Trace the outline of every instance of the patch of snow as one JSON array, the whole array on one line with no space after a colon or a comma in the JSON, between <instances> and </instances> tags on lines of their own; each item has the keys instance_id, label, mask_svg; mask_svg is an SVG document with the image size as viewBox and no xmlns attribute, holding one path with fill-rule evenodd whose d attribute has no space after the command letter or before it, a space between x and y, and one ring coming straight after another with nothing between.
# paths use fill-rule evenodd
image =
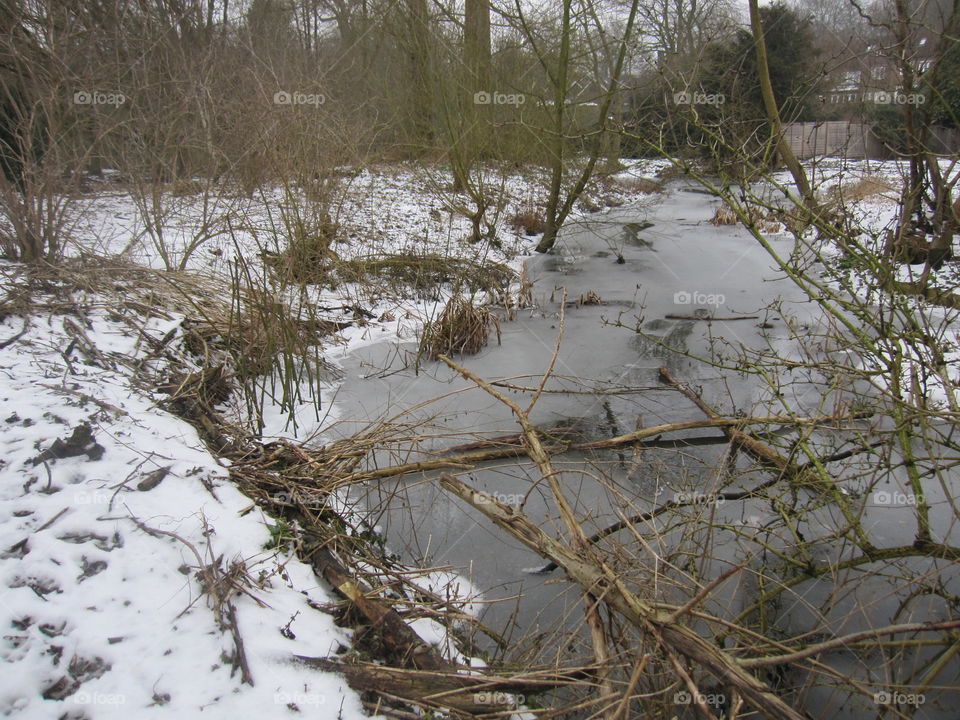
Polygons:
<instances>
[{"instance_id":1,"label":"patch of snow","mask_svg":"<svg viewBox=\"0 0 960 720\"><path fill-rule=\"evenodd\" d=\"M292 663L293 655L326 656L350 644L349 634L312 606L332 601L308 567L293 557L263 548L269 537L261 512L229 481L227 470L206 451L192 426L160 409L151 388L142 387L125 358L142 358L149 351L101 304L87 313L86 335L103 356L94 360L72 349L66 323L80 321L68 315L36 316L23 339L0 350L0 402L4 408L0 478L0 499L6 510L0 523L0 654L3 660L0 715L33 719L70 717L117 718L167 716L225 718L298 716L293 710L355 720L366 717L359 699L342 678ZM249 594L231 593L254 685L245 684L227 661L236 651L229 633L220 628L194 573L207 562L246 570ZM94 439L70 458L43 452L85 424ZM180 321L150 320L145 330L157 339ZM0 326L4 339L20 327L9 317Z\"/></svg>"}]
</instances>

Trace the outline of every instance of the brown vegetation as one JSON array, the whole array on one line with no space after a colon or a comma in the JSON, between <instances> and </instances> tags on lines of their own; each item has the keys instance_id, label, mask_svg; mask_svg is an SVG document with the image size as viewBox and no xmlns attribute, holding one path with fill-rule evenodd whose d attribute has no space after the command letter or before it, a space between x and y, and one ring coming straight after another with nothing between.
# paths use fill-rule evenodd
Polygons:
<instances>
[{"instance_id":1,"label":"brown vegetation","mask_svg":"<svg viewBox=\"0 0 960 720\"><path fill-rule=\"evenodd\" d=\"M516 232L523 232L528 236L535 236L543 233L545 229L545 218L543 212L539 209L532 206L528 206L519 210L508 218L508 225Z\"/></svg>"},{"instance_id":2,"label":"brown vegetation","mask_svg":"<svg viewBox=\"0 0 960 720\"><path fill-rule=\"evenodd\" d=\"M499 344L500 338L500 320L488 307L477 307L471 299L458 294L449 300L437 319L428 323L424 327L420 345L421 353L434 360L442 355L461 354L475 354L487 345L491 329L495 330Z\"/></svg>"},{"instance_id":3,"label":"brown vegetation","mask_svg":"<svg viewBox=\"0 0 960 720\"><path fill-rule=\"evenodd\" d=\"M429 291L434 292L442 285L464 288L472 292L482 291L494 294L502 292L516 277L516 273L506 265L490 261L482 262L436 254L406 252L404 253L364 256L338 262L336 266L336 277L343 282L375 283L382 286L385 282L406 287L419 292Z\"/></svg>"},{"instance_id":4,"label":"brown vegetation","mask_svg":"<svg viewBox=\"0 0 960 720\"><path fill-rule=\"evenodd\" d=\"M767 233L774 233L780 231L783 220L783 214L772 210L765 211L765 209L757 207L749 207L747 211L747 222L756 225L760 232ZM737 225L740 221L740 217L729 206L721 204L716 210L713 216L710 220L711 224L718 226L727 225Z\"/></svg>"},{"instance_id":5,"label":"brown vegetation","mask_svg":"<svg viewBox=\"0 0 960 720\"><path fill-rule=\"evenodd\" d=\"M824 196L824 203L829 206L837 207L871 198L881 197L896 200L898 192L898 187L888 180L877 175L869 175L849 181L842 180L828 189Z\"/></svg>"}]
</instances>

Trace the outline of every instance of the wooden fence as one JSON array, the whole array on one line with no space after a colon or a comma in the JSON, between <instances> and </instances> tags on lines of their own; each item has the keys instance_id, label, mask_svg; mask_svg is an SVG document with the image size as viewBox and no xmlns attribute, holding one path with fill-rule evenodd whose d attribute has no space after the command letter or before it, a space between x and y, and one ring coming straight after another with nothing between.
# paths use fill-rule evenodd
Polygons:
<instances>
[{"instance_id":1,"label":"wooden fence","mask_svg":"<svg viewBox=\"0 0 960 720\"><path fill-rule=\"evenodd\" d=\"M855 121L824 121L816 122L790 123L784 126L785 136L795 154L800 158L809 158L815 156L841 156L849 158L864 158L881 159L891 157L891 153L877 138L869 124ZM929 148L935 153L950 155L960 151L960 130L955 129L932 126L928 141Z\"/></svg>"},{"instance_id":2,"label":"wooden fence","mask_svg":"<svg viewBox=\"0 0 960 720\"><path fill-rule=\"evenodd\" d=\"M960 130L953 128L948 128L932 126L929 144L930 148L934 153L950 155L960 151Z\"/></svg>"},{"instance_id":3,"label":"wooden fence","mask_svg":"<svg viewBox=\"0 0 960 720\"><path fill-rule=\"evenodd\" d=\"M784 126L785 135L794 153L800 158L826 155L853 158L884 158L888 153L873 133L869 124L859 122L841 121L815 122L791 123Z\"/></svg>"}]
</instances>

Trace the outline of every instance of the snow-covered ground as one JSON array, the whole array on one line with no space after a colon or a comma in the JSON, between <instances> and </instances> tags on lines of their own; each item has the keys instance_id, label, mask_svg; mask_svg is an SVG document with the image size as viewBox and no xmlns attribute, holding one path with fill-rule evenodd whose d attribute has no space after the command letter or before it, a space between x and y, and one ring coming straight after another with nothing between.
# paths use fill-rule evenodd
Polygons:
<instances>
[{"instance_id":1,"label":"snow-covered ground","mask_svg":"<svg viewBox=\"0 0 960 720\"><path fill-rule=\"evenodd\" d=\"M165 396L142 380L164 373L145 336L158 341L172 332L174 348L182 336L182 317L135 319L142 336L107 297L74 295L69 309L34 313L24 334L0 351L0 401L5 409L0 440L0 499L6 511L0 519L0 648L0 715L25 718L198 717L294 717L296 712L346 719L364 717L359 699L339 677L293 663L293 655L330 656L351 645L350 634L319 608L337 600L320 585L311 568L271 541L270 520L232 484L226 463L209 454L192 426L159 407ZM431 573L420 585L455 602L463 598L465 612L477 613L470 601L476 594L466 581L448 573ZM465 664L478 664L458 655L442 625L422 617L413 625L422 637ZM223 580L236 619L204 587L203 574ZM0 325L0 343L23 332L23 319L11 314ZM250 677L235 667L237 637L241 639ZM8 264L2 267L9 281L16 268Z\"/></svg>"},{"instance_id":2,"label":"snow-covered ground","mask_svg":"<svg viewBox=\"0 0 960 720\"><path fill-rule=\"evenodd\" d=\"M108 171L105 180L93 184L93 192L77 200L71 212L69 255L93 254L162 270L167 264L220 280L228 289L231 275L243 267L259 286L290 303L307 302L319 310L318 317L335 322L355 321L351 308L362 307L366 316L330 338L323 352L330 363L363 345L393 338L413 340L425 323L437 316L451 295L448 287L431 296L411 297L410 292L397 293L390 283L337 282L336 287L313 285L296 290L264 268L264 255L282 253L298 217L309 231L316 226L315 209L303 188L280 188L248 196L224 187L204 188L200 180L191 184L191 194L172 188L156 200L123 190ZM502 172L487 168L479 170L484 187L496 201L484 218L497 242L466 243L472 227L464 212L472 206L465 195L451 192L449 173L409 163L342 171L341 179L326 196L331 218L339 227L333 249L340 260L397 254L438 255L481 263L499 263L518 271L538 240L511 226L511 218L519 211L543 206L547 186L542 169ZM610 183L592 182L584 198L591 209L619 206L651 197L631 186L631 181L654 176L671 163L664 160L628 160ZM289 413L268 402L263 411L264 436L306 436L337 419L329 392L319 399L326 408L318 421L312 398ZM588 213L581 202L571 220Z\"/></svg>"},{"instance_id":3,"label":"snow-covered ground","mask_svg":"<svg viewBox=\"0 0 960 720\"><path fill-rule=\"evenodd\" d=\"M365 717L360 700L341 678L292 663L293 655L328 656L351 644L350 634L318 608L336 600L289 550L270 549L269 519L231 483L226 462L211 455L192 426L161 408L162 396L144 379L144 369L157 378L165 371L146 340L173 334L172 348L181 340L183 315L163 312L134 322L111 296L76 294L59 306L42 293L25 329L22 317L12 313L0 321L0 428L0 498L6 511L0 518L0 715L20 718L205 717ZM278 251L285 214L297 200L278 191L267 197L171 195L161 198L163 245L146 230L150 222L131 194L107 184L76 203L68 253L118 257L154 268L180 264L194 240L203 239L184 262L187 270L222 279L225 288L237 254L261 268L260 252ZM367 169L345 180L336 218L343 229L335 251L342 258L397 252L436 253L519 266L535 241L508 228L508 215L540 200L530 180L518 174L500 180L507 201L493 220L499 245L463 243L470 224L450 204L458 198L438 189L428 175L411 167ZM408 335L437 311L444 298L417 299L370 295L374 289L346 285L335 290L318 288L312 298L318 305L343 306L362 293L374 320L343 330L326 350L331 362L363 343ZM461 577L440 573L422 579L432 590L463 599L466 612L477 593ZM204 589L201 570L231 579L234 617ZM413 625L423 638L457 654L441 624L422 618ZM5 302L21 277L16 265L3 264ZM239 655L235 638L241 638L250 678L235 666ZM284 432L283 418L268 416L268 431ZM320 426L336 421L336 409L325 412ZM630 201L625 190L608 202ZM337 385L331 383L324 405L332 400Z\"/></svg>"},{"instance_id":4,"label":"snow-covered ground","mask_svg":"<svg viewBox=\"0 0 960 720\"><path fill-rule=\"evenodd\" d=\"M888 338L874 369L882 369L902 363L903 375L901 382L903 386L912 386L918 402L932 408L958 409L958 391L960 387L960 312L929 303L918 297L906 298L914 323L925 330L929 338L929 343L909 343L895 337ZM824 192L832 191L841 198L854 226L863 229L857 240L866 252L883 256L887 232L895 230L899 212L899 191L908 177L908 166L901 161L873 162L862 161L851 167L842 167L821 186ZM844 270L843 249L821 245L822 257L837 261L828 269L839 276L846 274L847 285L859 298L872 304L886 305L873 273L869 269L854 267ZM960 264L950 261L931 273L928 282L930 287L954 294L960 286ZM887 182L889 189L883 189L862 198L844 199L844 188L856 189L858 181L864 178L870 183L875 179ZM902 283L915 283L922 278L924 265L897 264L894 279ZM948 178L957 172L954 163L942 158L941 170ZM938 358L942 359L942 368L936 368ZM903 358L894 362L893 357Z\"/></svg>"},{"instance_id":5,"label":"snow-covered ground","mask_svg":"<svg viewBox=\"0 0 960 720\"><path fill-rule=\"evenodd\" d=\"M21 338L4 344L24 329L19 315L0 316L0 447L0 497L7 512L0 516L0 714L25 718L137 718L169 713L187 717L294 717L298 713L349 720L365 716L359 699L340 678L291 663L292 655L325 656L351 644L350 635L317 607L335 601L309 568L286 551L268 550L270 520L229 481L229 468L206 450L194 428L160 408L161 397L142 379L144 366L158 377L164 369L142 336L181 338L183 314L165 313L142 319L142 334L133 330L128 314L112 306L110 295L73 296L74 307L41 303ZM167 195L161 199L163 241L146 231L151 221L131 194L109 183L77 202L69 253L118 257L161 270L166 261L227 284L239 256L266 277L260 253L281 251L290 212L307 206L282 191L250 198L239 194ZM332 215L341 227L335 251L342 259L401 252L430 253L520 267L536 240L510 228L509 219L516 211L542 203L543 183L517 171L491 182L505 201L490 217L498 243L465 243L471 225L456 207L466 200L446 189L436 173L411 166L392 166L345 174ZM332 309L330 319L346 318L344 307L360 303L373 318L350 326L325 342L324 354L331 364L366 342L412 337L449 296L407 298L374 286L345 283L336 288L314 288L309 301ZM231 666L238 648L202 587L197 571L211 565L230 575L238 591L230 595L252 682ZM655 177L669 161L629 161L614 183L591 197L593 207L646 201L630 180ZM878 176L898 183L902 168L896 163L843 164L826 160L816 168L824 190L843 177ZM878 234L895 216L896 199L871 195L852 205L860 223ZM323 395L324 414L318 422L311 407L302 407L298 433L319 437L338 418L333 380ZM454 655L441 625L418 619L417 632ZM267 410L265 435L292 434L284 414ZM457 596L467 602L477 595L461 578L437 575L430 584L461 586ZM7 288L19 274L15 265L4 264Z\"/></svg>"},{"instance_id":6,"label":"snow-covered ground","mask_svg":"<svg viewBox=\"0 0 960 720\"><path fill-rule=\"evenodd\" d=\"M859 357L854 363L857 370L866 370L881 393L891 388L891 368L898 367L900 387L910 387L916 402L931 408L960 410L960 312L931 303L917 296L901 297L908 309L912 322L925 330L929 343L906 342L892 335L883 338L879 352ZM852 256L883 257L888 233L894 230L898 221L900 191L909 176L909 165L901 160L853 160L841 158L818 158L804 163L810 181L821 200L841 206L851 228L856 228ZM850 294L880 312L890 313L890 299L879 284L873 267L858 262L834 241L820 238L816 229L810 228L804 236L802 257L820 262L828 284L841 295ZM955 294L960 286L960 262L950 261L931 273L927 281L931 289ZM896 264L893 280L903 283L916 283L922 276L924 265ZM770 175L774 185L794 192L793 178L787 170L780 170ZM782 201L782 192L766 183L759 183L761 197L774 204ZM955 177L958 170L955 160L941 157L940 168L945 177ZM936 368L935 360L942 360L942 368Z\"/></svg>"},{"instance_id":7,"label":"snow-covered ground","mask_svg":"<svg viewBox=\"0 0 960 720\"><path fill-rule=\"evenodd\" d=\"M25 718L236 717L293 717L292 708L327 717L362 718L361 703L341 678L291 663L292 655L326 656L351 643L347 632L335 626L332 617L311 607L332 601L308 567L285 552L263 549L270 539L265 517L229 480L227 469L208 453L193 427L158 407L159 396L140 384L129 364L150 354L122 321L96 298L78 299L80 311L36 313L24 337L0 351L2 421L0 473L0 497L5 511L0 519L0 659L0 715ZM243 593L230 593L253 684L244 682L229 660L237 655L231 634L223 629L198 581L197 570L212 564L232 575ZM181 321L148 320L144 331L159 339ZM7 339L22 329L22 320L11 315L0 326L0 338ZM89 358L74 340L78 328L102 356Z\"/></svg>"},{"instance_id":8,"label":"snow-covered ground","mask_svg":"<svg viewBox=\"0 0 960 720\"><path fill-rule=\"evenodd\" d=\"M481 181L493 202L485 215L500 245L465 243L472 227L464 212L474 209L466 195L452 192L448 172L410 164L400 164L345 171L339 183L325 195L331 219L341 226L333 249L342 260L385 253L431 253L508 263L529 252L533 241L510 228L510 218L519 210L543 205L546 195L545 170L483 172ZM78 200L71 226L73 252L84 251L107 257L117 255L160 270L164 267L160 244L174 265L180 265L188 248L197 245L185 262L185 269L228 273L228 262L240 252L248 261L255 261L263 251L281 252L292 217L299 213L309 229L311 218L304 188L277 189L248 196L217 185L207 189L198 180L189 194L165 192L157 203L104 182L105 189ZM637 200L642 194L629 187L618 187L616 182L602 187L593 182L584 196L596 206L614 206ZM614 181L627 182L643 177L652 178L671 163L661 160L625 160L624 170L612 176Z\"/></svg>"}]
</instances>

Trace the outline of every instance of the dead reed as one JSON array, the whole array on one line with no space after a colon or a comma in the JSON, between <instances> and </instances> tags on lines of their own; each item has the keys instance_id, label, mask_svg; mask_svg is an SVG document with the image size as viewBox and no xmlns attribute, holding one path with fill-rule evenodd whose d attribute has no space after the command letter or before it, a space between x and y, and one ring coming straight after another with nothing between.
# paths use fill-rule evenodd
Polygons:
<instances>
[{"instance_id":1,"label":"dead reed","mask_svg":"<svg viewBox=\"0 0 960 720\"><path fill-rule=\"evenodd\" d=\"M420 354L435 360L441 355L460 354L476 354L488 344L491 327L496 331L498 343L500 342L500 320L489 308L475 305L471 298L456 295L449 300L437 319L428 323L423 330L420 347Z\"/></svg>"}]
</instances>

